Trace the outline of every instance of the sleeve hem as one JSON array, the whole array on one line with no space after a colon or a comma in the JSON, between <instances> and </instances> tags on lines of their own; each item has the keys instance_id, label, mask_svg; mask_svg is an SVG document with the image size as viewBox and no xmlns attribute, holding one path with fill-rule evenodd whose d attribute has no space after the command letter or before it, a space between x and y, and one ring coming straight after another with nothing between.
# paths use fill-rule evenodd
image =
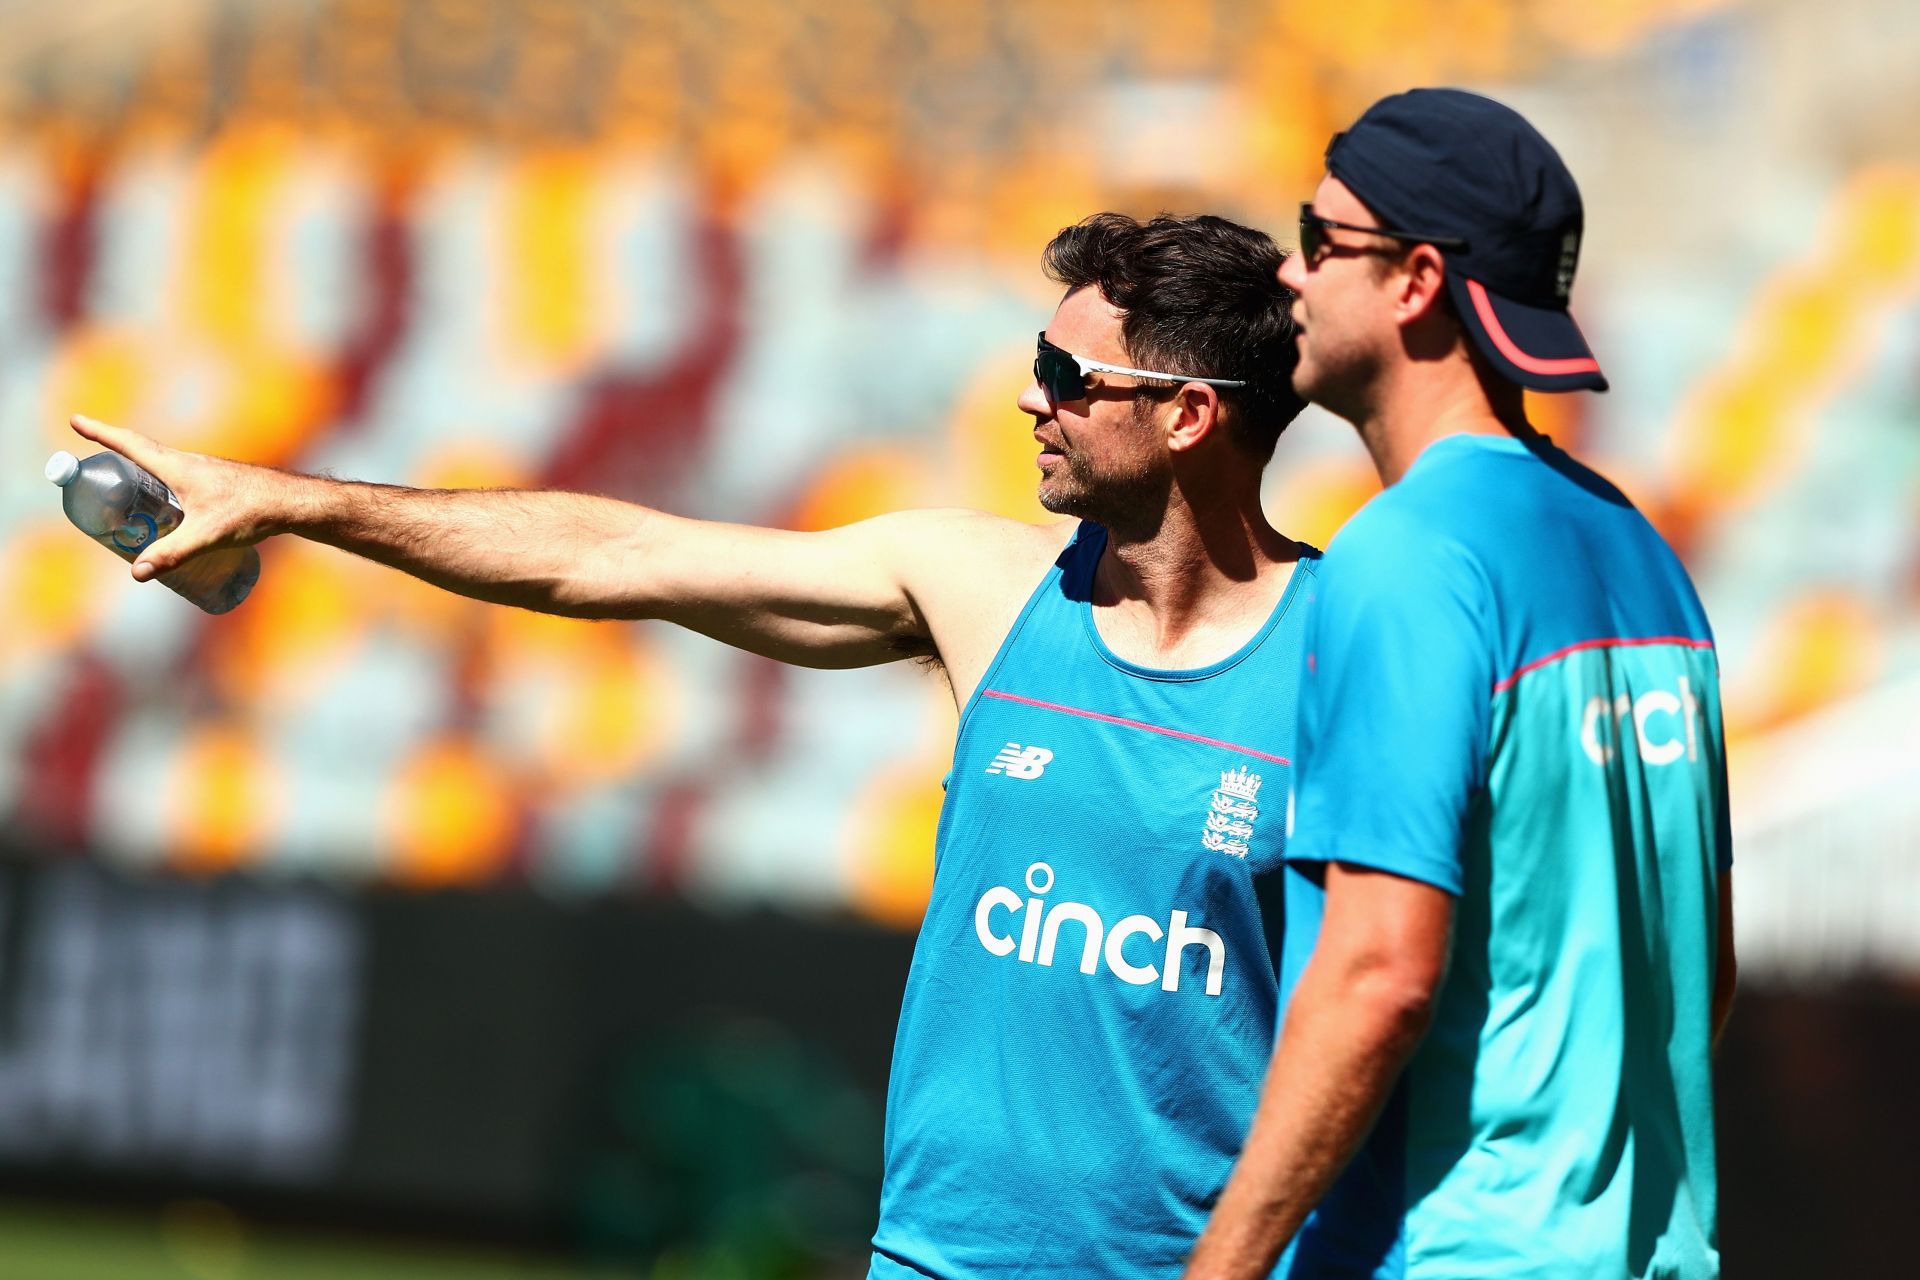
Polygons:
<instances>
[{"instance_id":1,"label":"sleeve hem","mask_svg":"<svg viewBox=\"0 0 1920 1280\"><path fill-rule=\"evenodd\" d=\"M1310 851L1305 853L1289 851L1283 856L1286 864L1305 863L1323 864L1336 863L1365 868L1428 884L1456 898L1461 897L1464 889L1460 868L1430 857L1386 856L1365 851L1343 850L1338 856L1323 856Z\"/></svg>"}]
</instances>

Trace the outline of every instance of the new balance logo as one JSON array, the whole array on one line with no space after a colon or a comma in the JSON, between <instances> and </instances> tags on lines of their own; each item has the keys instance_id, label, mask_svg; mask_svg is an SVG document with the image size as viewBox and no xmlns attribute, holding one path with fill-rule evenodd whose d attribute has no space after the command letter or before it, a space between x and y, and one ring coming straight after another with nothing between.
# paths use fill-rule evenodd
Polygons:
<instances>
[{"instance_id":1,"label":"new balance logo","mask_svg":"<svg viewBox=\"0 0 1920 1280\"><path fill-rule=\"evenodd\" d=\"M1054 753L1047 748L1034 746L1023 749L1018 743L1009 742L996 756L984 772L993 774L1028 780L1039 778L1045 767L1054 757Z\"/></svg>"}]
</instances>

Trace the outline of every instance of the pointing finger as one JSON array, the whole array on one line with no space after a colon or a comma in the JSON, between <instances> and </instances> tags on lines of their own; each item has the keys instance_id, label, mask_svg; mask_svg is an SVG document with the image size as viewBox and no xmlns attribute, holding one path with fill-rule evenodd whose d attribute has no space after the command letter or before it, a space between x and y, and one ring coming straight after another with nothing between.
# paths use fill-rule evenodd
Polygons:
<instances>
[{"instance_id":1,"label":"pointing finger","mask_svg":"<svg viewBox=\"0 0 1920 1280\"><path fill-rule=\"evenodd\" d=\"M76 433L122 455L149 471L155 471L165 448L148 437L126 428L118 427L81 415L74 415L69 422Z\"/></svg>"}]
</instances>

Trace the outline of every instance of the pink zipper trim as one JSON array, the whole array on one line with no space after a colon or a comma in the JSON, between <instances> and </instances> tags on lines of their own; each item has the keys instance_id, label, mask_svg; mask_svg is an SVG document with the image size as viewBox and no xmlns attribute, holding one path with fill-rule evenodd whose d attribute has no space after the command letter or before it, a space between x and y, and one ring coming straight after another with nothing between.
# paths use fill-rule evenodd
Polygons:
<instances>
[{"instance_id":1,"label":"pink zipper trim","mask_svg":"<svg viewBox=\"0 0 1920 1280\"><path fill-rule=\"evenodd\" d=\"M1172 738L1216 747L1290 767L1290 761L1286 758L1222 740L1111 715L992 690L982 690L981 696L1146 731Z\"/></svg>"},{"instance_id":2,"label":"pink zipper trim","mask_svg":"<svg viewBox=\"0 0 1920 1280\"><path fill-rule=\"evenodd\" d=\"M1589 640L1570 645L1524 665L1494 686L1493 692L1497 694L1511 687L1524 675L1543 666L1556 662L1578 651L1600 648L1635 647L1654 645L1677 645L1699 649L1713 649L1713 642L1680 636L1641 638L1609 638Z\"/></svg>"}]
</instances>

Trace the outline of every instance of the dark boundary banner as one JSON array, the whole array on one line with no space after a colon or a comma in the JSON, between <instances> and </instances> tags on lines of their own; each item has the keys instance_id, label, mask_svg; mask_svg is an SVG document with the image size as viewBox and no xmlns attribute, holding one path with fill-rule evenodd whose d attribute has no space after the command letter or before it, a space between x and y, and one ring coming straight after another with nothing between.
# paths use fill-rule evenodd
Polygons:
<instances>
[{"instance_id":1,"label":"dark boundary banner","mask_svg":"<svg viewBox=\"0 0 1920 1280\"><path fill-rule=\"evenodd\" d=\"M148 1204L206 1196L270 1219L491 1240L623 1259L722 1246L758 1259L858 1258L877 1206L883 1096L911 937L843 920L711 911L672 898L559 903L522 888L426 894L235 877L205 881L121 873L80 858L0 860L0 1192ZM1743 991L1719 1064L1722 1235L1729 1276L1898 1276L1911 1270L1894 1227L1920 1202L1920 1088L1920 989L1862 985L1825 991Z\"/></svg>"},{"instance_id":2,"label":"dark boundary banner","mask_svg":"<svg viewBox=\"0 0 1920 1280\"><path fill-rule=\"evenodd\" d=\"M279 1219L444 1234L632 1257L745 1236L813 1257L861 1248L877 1205L882 1095L912 938L894 931L767 912L720 913L668 899L561 904L520 888L464 893L344 892L322 886L234 877L209 882L127 875L81 859L0 861L0 1191L146 1203L203 1195Z\"/></svg>"},{"instance_id":3,"label":"dark boundary banner","mask_svg":"<svg viewBox=\"0 0 1920 1280\"><path fill-rule=\"evenodd\" d=\"M1917 1272L1905 1230L1920 1202L1920 979L1908 985L1863 982L1814 990L1742 989L1720 1051L1716 1079L1724 1274L1742 1280L1847 1277L1851 1280L1903 1280Z\"/></svg>"}]
</instances>

